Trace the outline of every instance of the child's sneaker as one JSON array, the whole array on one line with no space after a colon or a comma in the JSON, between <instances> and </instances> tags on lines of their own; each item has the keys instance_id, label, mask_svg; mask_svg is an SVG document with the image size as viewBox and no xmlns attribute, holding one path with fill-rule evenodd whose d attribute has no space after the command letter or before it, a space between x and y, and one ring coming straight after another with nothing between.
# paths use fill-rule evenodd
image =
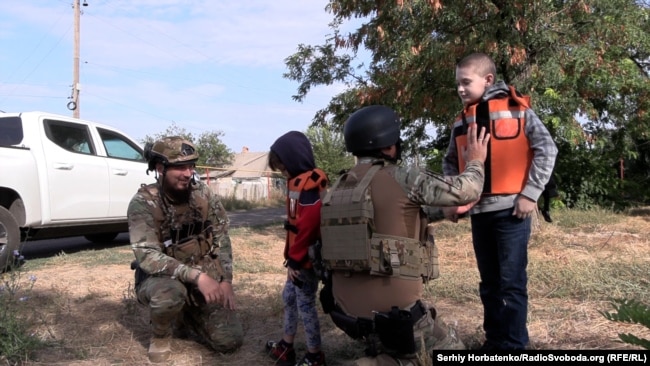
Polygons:
<instances>
[{"instance_id":1,"label":"child's sneaker","mask_svg":"<svg viewBox=\"0 0 650 366\"><path fill-rule=\"evenodd\" d=\"M266 350L270 357L275 361L275 365L282 366L294 366L296 361L296 356L295 351L292 345L289 345L282 340L278 342L272 341L268 341L266 345Z\"/></svg>"},{"instance_id":2,"label":"child's sneaker","mask_svg":"<svg viewBox=\"0 0 650 366\"><path fill-rule=\"evenodd\" d=\"M325 357L323 352L322 351L317 354L307 353L305 355L299 362L294 365L296 366L326 366Z\"/></svg>"}]
</instances>

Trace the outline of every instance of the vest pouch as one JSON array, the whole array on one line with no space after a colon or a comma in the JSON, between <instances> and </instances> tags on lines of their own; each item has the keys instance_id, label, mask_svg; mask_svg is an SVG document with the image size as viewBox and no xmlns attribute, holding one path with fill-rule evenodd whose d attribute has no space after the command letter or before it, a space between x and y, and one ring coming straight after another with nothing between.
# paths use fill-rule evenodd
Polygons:
<instances>
[{"instance_id":1,"label":"vest pouch","mask_svg":"<svg viewBox=\"0 0 650 366\"><path fill-rule=\"evenodd\" d=\"M370 230L367 223L361 223L359 224L353 224L336 226L332 225L327 225L321 226L321 234L324 245L322 247L322 255L325 268L329 270L339 270L357 272L367 271L369 268L369 242Z\"/></svg>"},{"instance_id":2,"label":"vest pouch","mask_svg":"<svg viewBox=\"0 0 650 366\"><path fill-rule=\"evenodd\" d=\"M399 274L399 266L400 264L399 255L393 242L389 239L373 237L370 241L370 275L387 276L391 276L395 274Z\"/></svg>"},{"instance_id":3,"label":"vest pouch","mask_svg":"<svg viewBox=\"0 0 650 366\"><path fill-rule=\"evenodd\" d=\"M197 239L199 243L201 256L203 256L207 255L210 251L211 249L212 237L211 233L208 238L202 234L196 236Z\"/></svg>"},{"instance_id":4,"label":"vest pouch","mask_svg":"<svg viewBox=\"0 0 650 366\"><path fill-rule=\"evenodd\" d=\"M198 264L202 256L201 246L199 240L196 236L191 236L193 237L186 238L180 241L180 242L169 247L171 250L171 256L179 261L184 264L193 265Z\"/></svg>"},{"instance_id":5,"label":"vest pouch","mask_svg":"<svg viewBox=\"0 0 650 366\"><path fill-rule=\"evenodd\" d=\"M423 246L418 240L401 237L379 234L374 233L370 241L370 273L373 275L396 276L410 278L420 278L424 272L423 261Z\"/></svg>"},{"instance_id":6,"label":"vest pouch","mask_svg":"<svg viewBox=\"0 0 650 366\"><path fill-rule=\"evenodd\" d=\"M427 239L425 245L422 249L423 253L422 260L423 258L423 272L422 276L425 283L429 281L437 278L440 276L439 255L438 248L435 243L434 236L434 226L427 226Z\"/></svg>"},{"instance_id":7,"label":"vest pouch","mask_svg":"<svg viewBox=\"0 0 650 366\"><path fill-rule=\"evenodd\" d=\"M401 310L397 307L392 307L391 311L387 313L380 312L376 313L374 318L375 330L383 346L400 354L411 354L415 353L416 349L413 327L414 322L410 311L405 310Z\"/></svg>"},{"instance_id":8,"label":"vest pouch","mask_svg":"<svg viewBox=\"0 0 650 366\"><path fill-rule=\"evenodd\" d=\"M437 246L429 244L422 248L423 254L422 258L423 260L423 271L422 276L425 283L431 280L438 278L440 275L439 257L438 250Z\"/></svg>"}]
</instances>

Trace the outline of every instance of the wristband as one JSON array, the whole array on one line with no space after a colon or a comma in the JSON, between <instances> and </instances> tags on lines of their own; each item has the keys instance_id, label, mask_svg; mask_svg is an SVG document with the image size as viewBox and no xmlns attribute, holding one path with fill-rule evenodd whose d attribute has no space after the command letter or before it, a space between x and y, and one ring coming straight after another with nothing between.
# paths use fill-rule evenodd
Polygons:
<instances>
[{"instance_id":1,"label":"wristband","mask_svg":"<svg viewBox=\"0 0 650 366\"><path fill-rule=\"evenodd\" d=\"M193 281L195 285L196 283L198 286L198 282L200 275L204 272L202 272L199 270L197 275L195 277Z\"/></svg>"}]
</instances>

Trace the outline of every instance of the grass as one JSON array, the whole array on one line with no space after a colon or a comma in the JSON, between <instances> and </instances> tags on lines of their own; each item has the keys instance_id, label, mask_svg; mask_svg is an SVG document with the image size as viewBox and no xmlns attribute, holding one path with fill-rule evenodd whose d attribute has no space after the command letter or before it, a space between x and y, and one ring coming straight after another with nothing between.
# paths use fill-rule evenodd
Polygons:
<instances>
[{"instance_id":1,"label":"grass","mask_svg":"<svg viewBox=\"0 0 650 366\"><path fill-rule=\"evenodd\" d=\"M31 352L36 349L42 348L45 344L32 334L29 329L37 324L38 319L33 316L38 313L32 308L29 300L32 293L33 286L37 280L36 276L31 275L28 279L24 280L21 271L12 271L3 275L0 284L0 361L5 361L9 364L29 357Z\"/></svg>"},{"instance_id":2,"label":"grass","mask_svg":"<svg viewBox=\"0 0 650 366\"><path fill-rule=\"evenodd\" d=\"M618 323L606 320L601 312L610 310L612 298L632 298L644 304L650 303L650 214L638 211L619 214L600 209L587 211L558 210L553 212L554 224L536 222L529 246L529 329L532 349L636 349L618 340L618 333L631 333L647 339L650 331L638 325ZM20 271L2 274L3 283L12 282L15 289L10 307L6 291L0 294L0 303L13 325L12 332L24 336L27 341L0 357L0 363L30 365L123 365L146 364L146 350L149 338L148 313L133 296L133 272L128 268L133 255L128 244L104 249L83 251L27 261ZM280 224L271 226L238 228L230 231L235 260L235 287L240 315L245 324L246 338L242 350L230 355L216 355L194 339L175 339L172 345L174 352L170 365L194 365L215 364L237 366L256 364L270 364L262 350L266 340L279 338L282 332L283 303L280 297L287 270L281 265L285 233ZM447 323L453 325L469 349L482 344L482 309L478 295L478 274L472 249L468 219L455 224L448 222L435 223L436 242L440 249L441 276L425 287L425 299L434 304ZM323 346L331 366L343 365L363 352L362 345L348 338L321 312ZM300 327L296 342L299 353L305 348L303 331ZM0 334L0 344L12 342ZM0 318L0 328L10 322Z\"/></svg>"}]
</instances>

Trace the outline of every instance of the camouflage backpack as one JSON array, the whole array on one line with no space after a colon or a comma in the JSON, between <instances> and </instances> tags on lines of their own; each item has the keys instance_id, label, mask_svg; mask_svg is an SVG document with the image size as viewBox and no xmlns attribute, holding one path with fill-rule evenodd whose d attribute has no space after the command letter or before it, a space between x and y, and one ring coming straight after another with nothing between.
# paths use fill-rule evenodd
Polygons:
<instances>
[{"instance_id":1,"label":"camouflage backpack","mask_svg":"<svg viewBox=\"0 0 650 366\"><path fill-rule=\"evenodd\" d=\"M367 173L360 179L352 172L345 173L336 181L323 199L321 213L322 258L325 268L331 270L357 272L368 272L372 275L408 278L421 278L425 281L438 277L437 250L433 244L423 243L415 239L375 233L374 211L369 184L373 177L384 165L376 164L371 166Z\"/></svg>"}]
</instances>

